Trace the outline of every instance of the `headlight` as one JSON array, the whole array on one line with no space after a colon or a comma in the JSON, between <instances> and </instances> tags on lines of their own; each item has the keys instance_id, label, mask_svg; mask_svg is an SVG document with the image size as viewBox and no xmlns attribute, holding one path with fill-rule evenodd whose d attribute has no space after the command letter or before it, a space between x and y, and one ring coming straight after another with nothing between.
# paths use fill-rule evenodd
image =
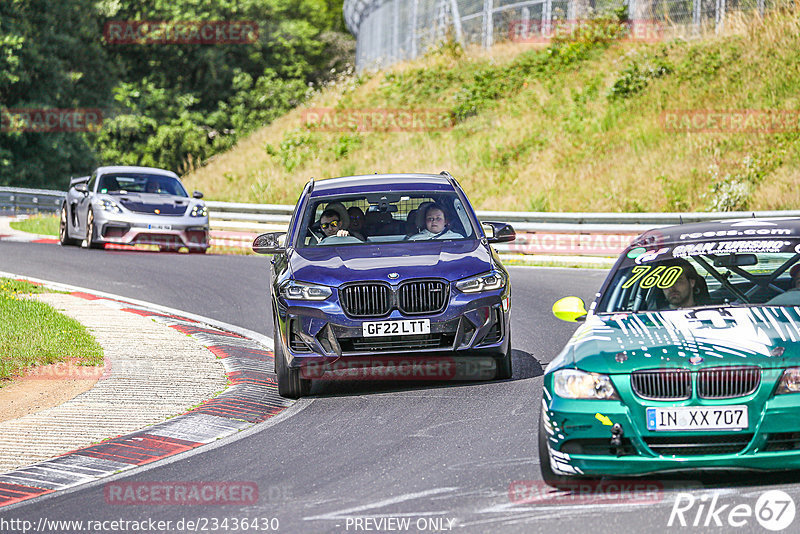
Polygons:
<instances>
[{"instance_id":1,"label":"headlight","mask_svg":"<svg viewBox=\"0 0 800 534\"><path fill-rule=\"evenodd\" d=\"M473 293L485 291L490 291L504 288L506 285L506 278L505 274L498 270L493 269L492 271L479 275L463 279L456 282L456 288L465 293Z\"/></svg>"},{"instance_id":2,"label":"headlight","mask_svg":"<svg viewBox=\"0 0 800 534\"><path fill-rule=\"evenodd\" d=\"M800 392L800 367L793 367L785 369L776 389L776 394L796 393Z\"/></svg>"},{"instance_id":3,"label":"headlight","mask_svg":"<svg viewBox=\"0 0 800 534\"><path fill-rule=\"evenodd\" d=\"M194 205L190 213L190 217L206 217L208 214L207 207L204 205Z\"/></svg>"},{"instance_id":4,"label":"headlight","mask_svg":"<svg viewBox=\"0 0 800 534\"><path fill-rule=\"evenodd\" d=\"M610 400L619 398L611 381L607 375L586 372L574 369L563 369L555 372L553 378L554 390L557 395L564 398L575 399Z\"/></svg>"},{"instance_id":5,"label":"headlight","mask_svg":"<svg viewBox=\"0 0 800 534\"><path fill-rule=\"evenodd\" d=\"M321 285L298 282L290 280L286 282L280 287L280 295L287 299L300 300L306 300L321 301L326 299L332 295L332 291L329 287Z\"/></svg>"},{"instance_id":6,"label":"headlight","mask_svg":"<svg viewBox=\"0 0 800 534\"><path fill-rule=\"evenodd\" d=\"M112 200L106 199L102 199L102 207L104 211L115 213L122 213L122 210L118 204Z\"/></svg>"}]
</instances>

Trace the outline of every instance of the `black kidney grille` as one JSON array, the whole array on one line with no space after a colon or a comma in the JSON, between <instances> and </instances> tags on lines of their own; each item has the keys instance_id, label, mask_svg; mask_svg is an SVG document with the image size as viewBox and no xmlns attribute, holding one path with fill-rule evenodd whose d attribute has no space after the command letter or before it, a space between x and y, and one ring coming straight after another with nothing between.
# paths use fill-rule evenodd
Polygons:
<instances>
[{"instance_id":1,"label":"black kidney grille","mask_svg":"<svg viewBox=\"0 0 800 534\"><path fill-rule=\"evenodd\" d=\"M401 311L407 315L436 313L442 311L446 306L449 294L449 285L441 281L432 280L406 282L399 287L398 294L398 306Z\"/></svg>"},{"instance_id":2,"label":"black kidney grille","mask_svg":"<svg viewBox=\"0 0 800 534\"><path fill-rule=\"evenodd\" d=\"M753 393L759 386L761 377L760 368L752 367L729 367L711 368L700 370L697 375L697 393L700 398L716 399L740 397Z\"/></svg>"},{"instance_id":3,"label":"black kidney grille","mask_svg":"<svg viewBox=\"0 0 800 534\"><path fill-rule=\"evenodd\" d=\"M340 293L340 300L343 310L349 315L355 317L379 317L388 314L391 309L391 290L387 285L378 283L362 283L364 284L352 285L341 288Z\"/></svg>"},{"instance_id":4,"label":"black kidney grille","mask_svg":"<svg viewBox=\"0 0 800 534\"><path fill-rule=\"evenodd\" d=\"M691 397L691 373L687 370L652 370L650 371L639 371L631 374L631 384L634 391L638 396L648 399L667 400L676 400L687 399Z\"/></svg>"}]
</instances>

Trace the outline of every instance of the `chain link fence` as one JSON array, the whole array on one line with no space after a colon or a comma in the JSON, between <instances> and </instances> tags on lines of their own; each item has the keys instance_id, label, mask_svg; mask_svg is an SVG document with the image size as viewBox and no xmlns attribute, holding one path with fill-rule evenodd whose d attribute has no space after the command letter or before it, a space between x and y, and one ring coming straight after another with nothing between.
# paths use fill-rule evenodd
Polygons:
<instances>
[{"instance_id":1,"label":"chain link fence","mask_svg":"<svg viewBox=\"0 0 800 534\"><path fill-rule=\"evenodd\" d=\"M399 61L415 58L442 41L455 40L463 46L480 45L487 48L500 41L509 40L521 42L546 42L555 32L568 30L591 14L625 10L632 38L651 41L681 36L688 38L723 30L726 19L736 12L746 16L762 16L766 12L787 0L484 0L344 0L345 20L351 32L357 37L356 70L383 68Z\"/></svg>"}]
</instances>

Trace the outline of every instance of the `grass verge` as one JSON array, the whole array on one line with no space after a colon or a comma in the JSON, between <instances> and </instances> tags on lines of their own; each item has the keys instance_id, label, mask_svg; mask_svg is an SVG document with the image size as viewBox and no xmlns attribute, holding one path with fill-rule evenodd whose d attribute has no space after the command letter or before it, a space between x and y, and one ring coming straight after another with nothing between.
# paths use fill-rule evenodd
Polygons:
<instances>
[{"instance_id":1,"label":"grass verge","mask_svg":"<svg viewBox=\"0 0 800 534\"><path fill-rule=\"evenodd\" d=\"M11 228L20 231L43 235L59 236L59 217L56 215L38 215L22 220L10 222Z\"/></svg>"},{"instance_id":2,"label":"grass verge","mask_svg":"<svg viewBox=\"0 0 800 534\"><path fill-rule=\"evenodd\" d=\"M0 277L0 387L9 384L11 380L36 366L65 362L83 366L103 365L103 349L79 322L60 313L47 304L29 298L30 295L49 291L40 286L27 282Z\"/></svg>"}]
</instances>

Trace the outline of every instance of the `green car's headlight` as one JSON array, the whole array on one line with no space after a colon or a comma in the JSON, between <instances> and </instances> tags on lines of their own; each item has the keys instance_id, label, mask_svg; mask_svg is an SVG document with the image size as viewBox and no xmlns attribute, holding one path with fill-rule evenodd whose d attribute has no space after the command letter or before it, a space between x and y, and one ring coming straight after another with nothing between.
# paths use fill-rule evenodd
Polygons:
<instances>
[{"instance_id":1,"label":"green car's headlight","mask_svg":"<svg viewBox=\"0 0 800 534\"><path fill-rule=\"evenodd\" d=\"M776 394L799 393L800 391L800 367L794 367L785 369L776 389Z\"/></svg>"},{"instance_id":2,"label":"green car's headlight","mask_svg":"<svg viewBox=\"0 0 800 534\"><path fill-rule=\"evenodd\" d=\"M586 372L574 369L562 369L554 373L553 380L555 394L563 398L576 399L608 400L619 399L614 387L610 379L607 375Z\"/></svg>"},{"instance_id":3,"label":"green car's headlight","mask_svg":"<svg viewBox=\"0 0 800 534\"><path fill-rule=\"evenodd\" d=\"M289 280L280 287L280 292L283 297L287 299L321 301L326 299L332 295L332 291L330 287L322 285L305 283Z\"/></svg>"},{"instance_id":4,"label":"green car's headlight","mask_svg":"<svg viewBox=\"0 0 800 534\"><path fill-rule=\"evenodd\" d=\"M472 293L496 290L505 287L506 283L506 276L499 270L493 269L490 272L460 280L455 283L456 288L465 293Z\"/></svg>"}]
</instances>

